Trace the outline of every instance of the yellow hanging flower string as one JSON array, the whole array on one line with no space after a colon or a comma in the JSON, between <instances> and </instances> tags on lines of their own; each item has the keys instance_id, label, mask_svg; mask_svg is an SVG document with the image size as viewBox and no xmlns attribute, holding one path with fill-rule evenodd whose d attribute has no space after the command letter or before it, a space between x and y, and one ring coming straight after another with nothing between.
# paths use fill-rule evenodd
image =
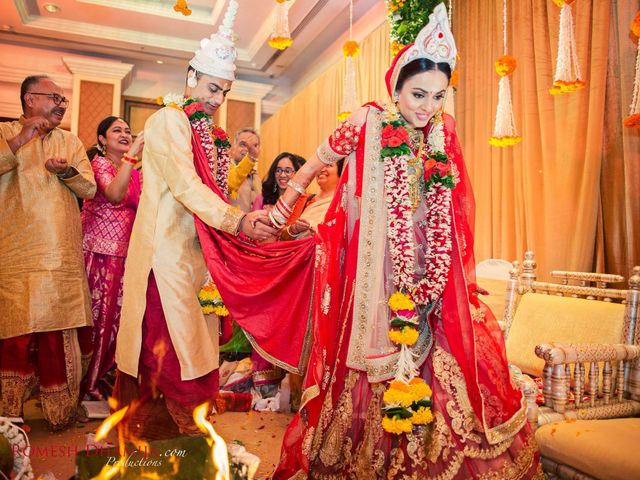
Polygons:
<instances>
[{"instance_id":1,"label":"yellow hanging flower string","mask_svg":"<svg viewBox=\"0 0 640 480\"><path fill-rule=\"evenodd\" d=\"M624 123L625 127L630 128L640 128L640 10L634 18L631 25L631 31L637 38L637 52L634 83L632 99L629 116L625 118Z\"/></svg>"},{"instance_id":2,"label":"yellow hanging flower string","mask_svg":"<svg viewBox=\"0 0 640 480\"><path fill-rule=\"evenodd\" d=\"M207 315L214 314L220 317L228 316L229 312L224 303L218 290L213 281L208 281L201 289L198 295L198 298L200 302L203 314Z\"/></svg>"},{"instance_id":3,"label":"yellow hanging flower string","mask_svg":"<svg viewBox=\"0 0 640 480\"><path fill-rule=\"evenodd\" d=\"M430 408L432 392L430 388L423 379L417 376L417 369L413 361L413 354L408 348L417 342L419 335L417 327L419 322L415 309L415 305L410 296L399 291L391 295L388 301L388 305L393 314L389 336L392 341L400 346L400 353L396 377L389 385L383 396L383 413L382 426L385 431L395 434L410 433L415 425L425 425L433 422L433 416Z\"/></svg>"},{"instance_id":4,"label":"yellow hanging flower string","mask_svg":"<svg viewBox=\"0 0 640 480\"><path fill-rule=\"evenodd\" d=\"M276 0L276 18L273 32L268 41L268 44L273 48L280 50L284 50L293 44L293 39L292 39L289 31L288 14L289 5L288 0Z\"/></svg>"}]
</instances>

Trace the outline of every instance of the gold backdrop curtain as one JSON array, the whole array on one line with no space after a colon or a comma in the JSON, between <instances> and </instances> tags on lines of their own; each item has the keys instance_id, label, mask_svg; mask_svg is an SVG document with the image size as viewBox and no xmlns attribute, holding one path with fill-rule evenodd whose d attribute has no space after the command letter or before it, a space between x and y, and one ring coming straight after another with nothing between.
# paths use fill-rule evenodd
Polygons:
<instances>
[{"instance_id":1,"label":"gold backdrop curtain","mask_svg":"<svg viewBox=\"0 0 640 480\"><path fill-rule=\"evenodd\" d=\"M455 103L459 134L476 196L476 259L492 258L521 259L525 250L535 250L541 279L552 269L597 270L628 276L632 266L640 263L640 136L638 130L625 129L621 124L631 102L636 46L628 31L640 1L578 0L573 7L578 55L586 89L554 97L547 92L552 83L556 54L560 11L551 0L507 0L510 17L508 39L510 51L519 63L511 79L516 123L523 140L517 147L503 149L491 147L487 142L493 131L499 79L493 68L495 59L502 54L502 0L453 1L453 27L460 54L460 78ZM264 161L260 172L265 172L272 159L284 149L308 157L337 124L345 62L338 62L304 89L262 125ZM383 79L390 60L387 24L383 25L362 42L357 62L357 80L360 102L387 98Z\"/></svg>"}]
</instances>

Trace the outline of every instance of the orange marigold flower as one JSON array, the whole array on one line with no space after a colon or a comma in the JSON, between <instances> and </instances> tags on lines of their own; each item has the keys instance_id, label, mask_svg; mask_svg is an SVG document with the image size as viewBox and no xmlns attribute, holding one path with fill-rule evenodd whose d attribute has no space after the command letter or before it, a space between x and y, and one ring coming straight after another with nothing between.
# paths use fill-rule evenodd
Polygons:
<instances>
[{"instance_id":1,"label":"orange marigold flower","mask_svg":"<svg viewBox=\"0 0 640 480\"><path fill-rule=\"evenodd\" d=\"M393 41L391 45L391 52L394 57L406 46L402 44L395 41Z\"/></svg>"},{"instance_id":2,"label":"orange marigold flower","mask_svg":"<svg viewBox=\"0 0 640 480\"><path fill-rule=\"evenodd\" d=\"M459 72L457 68L452 72L452 73L450 81L450 86L455 88L456 87L457 87L459 79Z\"/></svg>"},{"instance_id":3,"label":"orange marigold flower","mask_svg":"<svg viewBox=\"0 0 640 480\"><path fill-rule=\"evenodd\" d=\"M553 0L553 1L557 6L561 8L564 4L569 5L571 5L576 0Z\"/></svg>"},{"instance_id":4,"label":"orange marigold flower","mask_svg":"<svg viewBox=\"0 0 640 480\"><path fill-rule=\"evenodd\" d=\"M357 55L359 53L360 49L358 42L357 42L353 40L348 40L350 41L345 42L342 48L343 54L346 57L353 57Z\"/></svg>"},{"instance_id":5,"label":"orange marigold flower","mask_svg":"<svg viewBox=\"0 0 640 480\"><path fill-rule=\"evenodd\" d=\"M628 128L640 128L640 113L639 113L628 116L624 121L624 126Z\"/></svg>"},{"instance_id":6,"label":"orange marigold flower","mask_svg":"<svg viewBox=\"0 0 640 480\"><path fill-rule=\"evenodd\" d=\"M640 11L639 11L634 18L631 24L631 30L633 34L640 38Z\"/></svg>"},{"instance_id":7,"label":"orange marigold flower","mask_svg":"<svg viewBox=\"0 0 640 480\"><path fill-rule=\"evenodd\" d=\"M516 59L510 55L505 55L498 58L495 63L495 67L496 71L499 76L506 76L511 74L515 69L517 65Z\"/></svg>"},{"instance_id":8,"label":"orange marigold flower","mask_svg":"<svg viewBox=\"0 0 640 480\"><path fill-rule=\"evenodd\" d=\"M390 389L392 389L399 390L404 392L408 392L410 391L410 387L404 382L400 380L393 380L390 384Z\"/></svg>"}]
</instances>

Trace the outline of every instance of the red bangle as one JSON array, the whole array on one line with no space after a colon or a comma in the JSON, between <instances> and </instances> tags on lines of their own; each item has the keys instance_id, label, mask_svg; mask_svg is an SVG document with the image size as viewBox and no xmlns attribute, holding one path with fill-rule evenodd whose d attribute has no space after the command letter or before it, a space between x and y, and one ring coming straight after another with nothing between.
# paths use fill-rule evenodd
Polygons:
<instances>
[{"instance_id":1,"label":"red bangle","mask_svg":"<svg viewBox=\"0 0 640 480\"><path fill-rule=\"evenodd\" d=\"M138 158L134 156L130 156L126 154L124 156L123 154L122 161L123 161L130 164L135 166L138 162Z\"/></svg>"}]
</instances>

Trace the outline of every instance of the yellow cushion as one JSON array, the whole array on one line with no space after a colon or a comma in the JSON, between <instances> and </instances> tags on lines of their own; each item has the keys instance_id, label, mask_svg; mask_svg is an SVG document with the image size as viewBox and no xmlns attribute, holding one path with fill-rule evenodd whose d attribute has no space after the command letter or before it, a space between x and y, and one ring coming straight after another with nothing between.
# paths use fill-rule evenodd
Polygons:
<instances>
[{"instance_id":1,"label":"yellow cushion","mask_svg":"<svg viewBox=\"0 0 640 480\"><path fill-rule=\"evenodd\" d=\"M558 463L567 465L596 478L606 480L621 480L640 479L640 456L637 449L640 444L640 418L624 418L622 419L596 420L583 420L571 422L556 422L542 426L536 432L535 436L542 455Z\"/></svg>"},{"instance_id":2,"label":"yellow cushion","mask_svg":"<svg viewBox=\"0 0 640 480\"><path fill-rule=\"evenodd\" d=\"M542 343L623 343L624 304L534 293L527 293L522 296L506 341L507 356L509 361L519 367L523 372L536 376L542 376L544 362L535 355L535 346Z\"/></svg>"}]
</instances>

